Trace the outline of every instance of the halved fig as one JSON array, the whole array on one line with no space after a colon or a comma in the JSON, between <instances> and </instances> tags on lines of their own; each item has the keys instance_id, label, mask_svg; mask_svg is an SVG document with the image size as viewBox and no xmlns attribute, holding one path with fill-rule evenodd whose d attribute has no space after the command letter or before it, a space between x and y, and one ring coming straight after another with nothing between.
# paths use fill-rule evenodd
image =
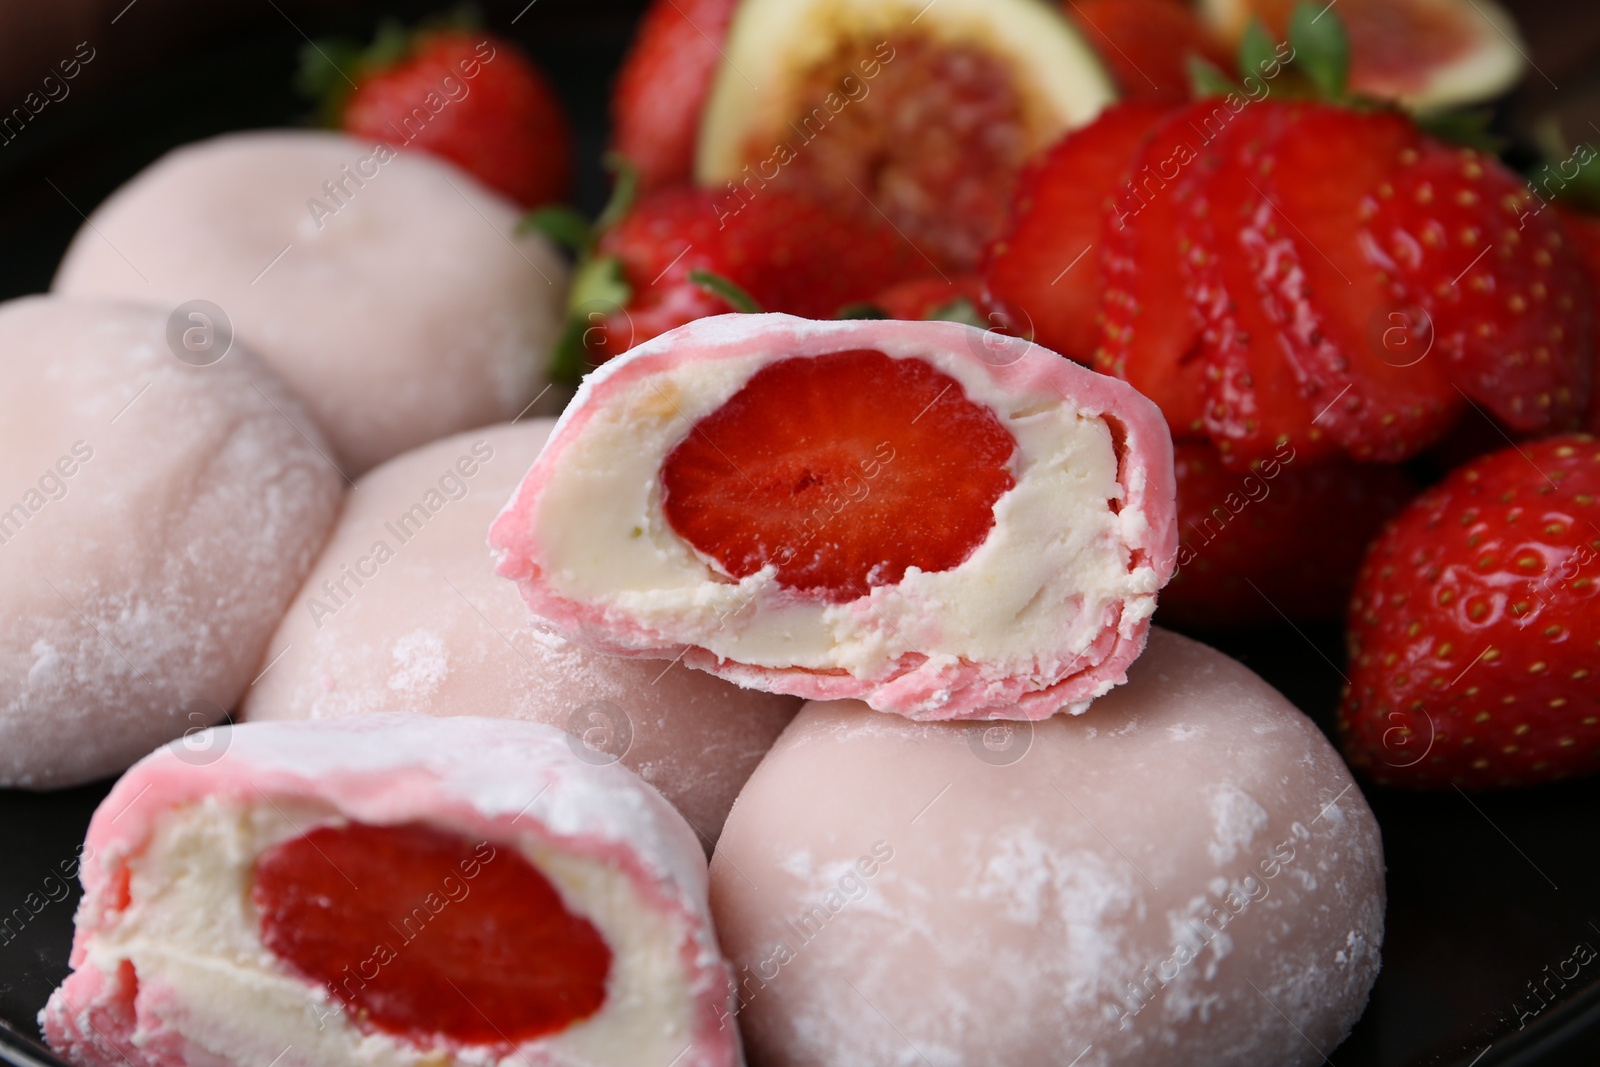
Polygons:
<instances>
[{"instance_id":1,"label":"halved fig","mask_svg":"<svg viewBox=\"0 0 1600 1067\"><path fill-rule=\"evenodd\" d=\"M1076 713L1120 682L1144 643L1157 592L1172 572L1176 542L1170 437L1158 408L1123 382L1096 374L1030 342L951 322L874 320L820 322L779 315L732 315L699 320L642 345L590 375L490 535L501 575L517 581L532 612L573 640L605 653L673 658L749 687L819 699L852 698L916 719L1044 718L1063 710Z\"/></svg>"},{"instance_id":2,"label":"halved fig","mask_svg":"<svg viewBox=\"0 0 1600 1067\"><path fill-rule=\"evenodd\" d=\"M1513 17L1493 0L1341 0L1334 9L1345 24L1351 42L1350 91L1394 101L1415 112L1435 111L1491 99L1511 89L1526 70L1525 49ZM1202 15L1222 39L1236 44L1252 18L1259 18L1276 38L1284 39L1296 0L1201 0Z\"/></svg>"},{"instance_id":3,"label":"halved fig","mask_svg":"<svg viewBox=\"0 0 1600 1067\"><path fill-rule=\"evenodd\" d=\"M1093 50L1060 12L1038 0L880 0L843 4L822 0L744 0L735 15L700 129L695 172L700 184L727 191L731 207L749 200L770 184L799 189L888 218L935 263L958 270L971 269L987 241L1002 228L1015 175L1030 156L1066 131L1091 120L1115 96L1111 80Z\"/></svg>"}]
</instances>

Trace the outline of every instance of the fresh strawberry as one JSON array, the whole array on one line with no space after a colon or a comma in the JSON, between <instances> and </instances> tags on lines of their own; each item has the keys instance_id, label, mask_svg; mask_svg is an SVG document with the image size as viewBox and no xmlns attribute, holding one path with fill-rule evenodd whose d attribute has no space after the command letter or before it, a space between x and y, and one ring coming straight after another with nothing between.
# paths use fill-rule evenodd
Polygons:
<instances>
[{"instance_id":1,"label":"fresh strawberry","mask_svg":"<svg viewBox=\"0 0 1600 1067\"><path fill-rule=\"evenodd\" d=\"M337 126L360 138L425 151L452 161L486 185L528 208L565 198L571 180L572 158L568 122L550 85L528 56L515 44L480 32L427 29L409 37L391 29L354 63L355 87L307 72L308 83L320 82L338 94L333 110Z\"/></svg>"},{"instance_id":2,"label":"fresh strawberry","mask_svg":"<svg viewBox=\"0 0 1600 1067\"><path fill-rule=\"evenodd\" d=\"M1188 250L1195 283L1195 299L1205 326L1202 333L1206 375L1202 424L1227 465L1244 469L1263 462L1287 442L1303 460L1313 461L1335 451L1306 396L1307 390L1288 358L1284 323L1273 316L1264 291L1274 272L1270 209L1252 181L1284 128L1285 111L1262 102L1232 115L1218 104L1216 121L1200 124L1202 130L1219 127L1192 165L1202 168L1199 187L1176 239Z\"/></svg>"},{"instance_id":3,"label":"fresh strawberry","mask_svg":"<svg viewBox=\"0 0 1600 1067\"><path fill-rule=\"evenodd\" d=\"M1586 265L1591 308L1600 308L1600 216L1563 208L1558 212L1565 234ZM1586 427L1591 432L1600 432L1600 347L1598 347L1591 377L1591 397Z\"/></svg>"},{"instance_id":4,"label":"fresh strawberry","mask_svg":"<svg viewBox=\"0 0 1600 1067\"><path fill-rule=\"evenodd\" d=\"M1102 225L1120 179L1141 142L1165 112L1161 104L1144 102L1115 105L1102 113L1092 124L1068 135L1024 171L1015 196L1011 230L988 249L984 274L988 293L1017 333L1030 333L1041 344L1081 362L1089 362L1099 342L1098 306L1101 284L1099 260Z\"/></svg>"},{"instance_id":5,"label":"fresh strawberry","mask_svg":"<svg viewBox=\"0 0 1600 1067\"><path fill-rule=\"evenodd\" d=\"M1417 305L1428 311L1434 286L1448 282L1420 276L1397 286L1396 272L1375 257L1363 224L1375 223L1384 203L1397 204L1399 197L1386 195L1405 163L1427 144L1413 123L1397 113L1313 104L1286 106L1268 104L1281 118L1280 135L1264 151L1256 172L1248 175L1270 313L1280 326L1284 350L1316 411L1314 418L1350 455L1363 460L1397 461L1409 457L1443 436L1459 416L1464 402L1452 383L1449 363L1427 352L1433 333Z\"/></svg>"},{"instance_id":6,"label":"fresh strawberry","mask_svg":"<svg viewBox=\"0 0 1600 1067\"><path fill-rule=\"evenodd\" d=\"M1205 102L1169 113L1132 158L1109 211L1103 216L1100 259L1103 287L1100 297L1101 339L1092 364L1097 371L1123 378L1159 405L1175 435L1202 434L1206 364L1200 357L1202 321L1197 303L1191 248L1179 240L1201 175L1215 166L1212 161L1198 166L1201 125L1214 105Z\"/></svg>"},{"instance_id":7,"label":"fresh strawberry","mask_svg":"<svg viewBox=\"0 0 1600 1067\"><path fill-rule=\"evenodd\" d=\"M1181 441L1175 445L1180 545L1177 574L1161 594L1158 620L1181 626L1212 628L1275 623L1285 616L1297 620L1334 619L1343 612L1366 546L1386 519L1399 510L1415 490L1400 468L1344 461L1304 462L1287 443L1251 473L1226 469L1213 446L1203 442Z\"/></svg>"},{"instance_id":8,"label":"fresh strawberry","mask_svg":"<svg viewBox=\"0 0 1600 1067\"><path fill-rule=\"evenodd\" d=\"M1556 212L1535 209L1526 183L1496 160L1472 150L1425 140L1406 153L1371 207L1364 238L1377 262L1433 320L1434 342L1445 371L1464 394L1514 431L1526 434L1557 432L1578 427L1587 408L1594 355L1593 297L1579 250L1569 241Z\"/></svg>"},{"instance_id":9,"label":"fresh strawberry","mask_svg":"<svg viewBox=\"0 0 1600 1067\"><path fill-rule=\"evenodd\" d=\"M618 75L612 99L613 147L636 167L645 190L691 179L701 114L722 55L719 50L739 0L654 0L642 19L633 44Z\"/></svg>"},{"instance_id":10,"label":"fresh strawberry","mask_svg":"<svg viewBox=\"0 0 1600 1067\"><path fill-rule=\"evenodd\" d=\"M1462 467L1414 501L1377 539L1363 564L1349 614L1350 680L1339 718L1349 761L1383 783L1425 788L1527 785L1600 770L1600 442L1588 435L1568 435L1498 452Z\"/></svg>"},{"instance_id":11,"label":"fresh strawberry","mask_svg":"<svg viewBox=\"0 0 1600 1067\"><path fill-rule=\"evenodd\" d=\"M994 324L983 317L984 298L982 279L975 275L955 275L948 278L934 277L918 277L885 288L872 302L872 306L892 319L915 320L943 320L956 321L987 328Z\"/></svg>"},{"instance_id":12,"label":"fresh strawberry","mask_svg":"<svg viewBox=\"0 0 1600 1067\"><path fill-rule=\"evenodd\" d=\"M1228 56L1210 36L1193 9L1179 0L1064 0L1065 10L1074 18L1115 78L1125 99L1153 98L1179 104L1189 99L1190 83L1187 65L1190 56L1198 56L1226 69Z\"/></svg>"},{"instance_id":13,"label":"fresh strawberry","mask_svg":"<svg viewBox=\"0 0 1600 1067\"><path fill-rule=\"evenodd\" d=\"M736 213L727 213L723 197L709 190L675 187L647 194L600 236L594 255L580 266L570 298L588 363L594 366L646 340L698 318L738 310L776 311L812 318L831 318L849 306L870 300L884 285L925 272L927 263L888 225L870 225L801 196L776 189L763 190ZM707 275L732 285L707 284Z\"/></svg>"},{"instance_id":14,"label":"fresh strawberry","mask_svg":"<svg viewBox=\"0 0 1600 1067\"><path fill-rule=\"evenodd\" d=\"M993 504L1015 484L1008 465L1016 443L993 413L969 400L959 382L919 359L892 359L882 352L862 350L783 360L763 368L725 405L702 420L665 460L661 474L664 512L675 531L737 578L754 574L776 556L779 583L836 602L857 599L874 586L899 582L910 566L934 573L959 565L985 538L994 524ZM838 520L818 526L816 517L846 510Z\"/></svg>"}]
</instances>

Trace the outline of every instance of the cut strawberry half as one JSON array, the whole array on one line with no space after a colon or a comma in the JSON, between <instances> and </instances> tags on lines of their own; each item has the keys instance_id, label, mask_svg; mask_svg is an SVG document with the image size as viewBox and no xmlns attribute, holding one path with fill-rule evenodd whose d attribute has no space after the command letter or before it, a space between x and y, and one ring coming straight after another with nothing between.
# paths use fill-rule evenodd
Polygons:
<instances>
[{"instance_id":1,"label":"cut strawberry half","mask_svg":"<svg viewBox=\"0 0 1600 1067\"><path fill-rule=\"evenodd\" d=\"M1160 411L1124 383L1085 370L1034 344L954 323L875 320L816 322L775 315L705 319L648 342L590 377L490 535L502 575L517 580L532 611L582 644L616 654L673 658L751 687L821 699L852 698L915 718L1042 718L1064 709L1075 712L1119 682L1144 641L1156 593L1170 572L1176 550L1170 442Z\"/></svg>"},{"instance_id":2,"label":"cut strawberry half","mask_svg":"<svg viewBox=\"0 0 1600 1067\"><path fill-rule=\"evenodd\" d=\"M1371 207L1368 238L1374 257L1400 281L1432 321L1437 358L1427 362L1508 427L1521 433L1544 433L1577 427L1587 406L1594 353L1593 301L1581 255L1568 239L1556 213L1535 207L1527 183L1495 160L1470 150L1425 140L1404 152L1387 188Z\"/></svg>"},{"instance_id":3,"label":"cut strawberry half","mask_svg":"<svg viewBox=\"0 0 1600 1067\"><path fill-rule=\"evenodd\" d=\"M1273 316L1285 324L1285 350L1317 411L1316 419L1354 458L1396 462L1414 455L1443 436L1459 415L1462 405L1445 360L1428 357L1436 325L1417 313L1414 295L1375 256L1362 228L1378 212L1401 161L1414 155L1423 138L1409 120L1393 112L1362 112L1341 107L1308 105L1281 112L1287 133L1266 151L1255 172L1246 178L1271 207L1263 216L1262 237L1274 255L1266 279Z\"/></svg>"},{"instance_id":4,"label":"cut strawberry half","mask_svg":"<svg viewBox=\"0 0 1600 1067\"><path fill-rule=\"evenodd\" d=\"M1169 113L1134 155L1102 220L1100 268L1104 282L1099 305L1101 334L1092 362L1096 370L1122 378L1160 405L1175 436L1203 433L1206 368L1200 345L1203 323L1197 305L1196 281L1184 221L1192 209L1199 179L1210 168L1197 162L1205 142L1204 123L1216 104L1212 100Z\"/></svg>"},{"instance_id":5,"label":"cut strawberry half","mask_svg":"<svg viewBox=\"0 0 1600 1067\"><path fill-rule=\"evenodd\" d=\"M984 275L990 296L1020 333L1031 328L1033 340L1083 363L1090 360L1099 341L1100 328L1096 319L1100 292L1103 224L1131 158L1167 109L1160 104L1141 102L1114 105L1088 126L1067 136L1023 173L1013 205L1012 228L988 250Z\"/></svg>"},{"instance_id":6,"label":"cut strawberry half","mask_svg":"<svg viewBox=\"0 0 1600 1067\"><path fill-rule=\"evenodd\" d=\"M966 560L994 526L993 504L1016 484L1008 466L1016 443L990 410L972 403L957 380L916 359L891 359L880 351L862 350L786 359L761 369L723 406L698 422L662 466L663 506L671 528L730 575L741 580L773 564L781 587L820 594L833 603L857 599L877 586L898 584L912 567L927 573L947 571ZM844 499L856 503L847 522L818 522Z\"/></svg>"},{"instance_id":7,"label":"cut strawberry half","mask_svg":"<svg viewBox=\"0 0 1600 1067\"><path fill-rule=\"evenodd\" d=\"M1284 324L1273 317L1265 298L1277 251L1267 232L1274 211L1252 182L1266 150L1285 128L1285 112L1272 104L1261 103L1235 114L1213 101L1213 119L1198 119L1197 133L1206 138L1193 165L1201 168L1198 189L1180 231L1180 242L1189 249L1197 302L1205 327L1202 333L1206 380L1203 422L1225 465L1243 468L1263 463L1286 444L1305 460L1333 453L1333 447L1288 360Z\"/></svg>"},{"instance_id":8,"label":"cut strawberry half","mask_svg":"<svg viewBox=\"0 0 1600 1067\"><path fill-rule=\"evenodd\" d=\"M468 1044L513 1045L565 1029L597 1012L604 1003L612 954L592 922L567 910L552 882L519 855L421 824L378 826L356 823L322 827L271 847L256 859L251 897L262 922L262 944L303 976L331 990L362 1020L382 1030L423 1042L439 1035ZM351 962L366 960L378 945L400 942L371 978L340 984ZM462 876L467 869L479 872L470 884Z\"/></svg>"}]
</instances>

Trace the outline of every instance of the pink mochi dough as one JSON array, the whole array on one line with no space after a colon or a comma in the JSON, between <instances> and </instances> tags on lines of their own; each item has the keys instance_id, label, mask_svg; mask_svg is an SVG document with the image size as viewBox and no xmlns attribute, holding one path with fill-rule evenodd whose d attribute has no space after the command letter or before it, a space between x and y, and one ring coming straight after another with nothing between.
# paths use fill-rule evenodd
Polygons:
<instances>
[{"instance_id":1,"label":"pink mochi dough","mask_svg":"<svg viewBox=\"0 0 1600 1067\"><path fill-rule=\"evenodd\" d=\"M891 1063L1161 1067L1228 1064L1297 1067L1323 1063L1358 1019L1379 969L1385 895L1379 827L1342 762L1318 728L1245 667L1203 644L1157 629L1125 686L1096 701L1086 715L1031 724L914 724L845 701L808 704L760 766L734 807L712 862L712 908L739 987L739 1020L752 1061L767 1067L863 1067Z\"/></svg>"},{"instance_id":2,"label":"pink mochi dough","mask_svg":"<svg viewBox=\"0 0 1600 1067\"><path fill-rule=\"evenodd\" d=\"M544 387L547 355L563 320L567 268L540 235L516 233L521 211L453 165L419 152L401 153L332 132L273 130L230 134L173 150L131 180L94 211L69 248L52 285L58 293L121 298L156 304L168 311L200 298L222 308L236 333L305 400L333 443L347 474L354 476L391 456L464 429L516 416Z\"/></svg>"},{"instance_id":3,"label":"pink mochi dough","mask_svg":"<svg viewBox=\"0 0 1600 1067\"><path fill-rule=\"evenodd\" d=\"M705 318L654 338L589 374L543 452L490 532L500 574L517 582L531 611L589 647L620 655L681 657L684 663L743 685L820 700L850 698L914 719L1042 719L1063 710L1076 715L1123 679L1145 642L1158 591L1173 574L1177 544L1175 484L1169 431L1158 407L1120 380L1094 373L1040 346L950 322L818 321L768 313ZM1015 601L1014 617L973 624L959 616L963 602L999 598L1001 582L976 583L975 592L922 594L884 585L845 605L828 607L818 632L858 627L867 646L904 640L908 647L890 664L868 668L751 661L740 636L726 637L747 619L792 618L810 604L758 574L737 583L708 561L696 590L649 588L647 594L678 593L697 610L731 588L754 591L707 626L687 613L647 619L615 597L567 594L564 584L580 561L560 556L545 527L588 486L590 495L629 496L648 502L633 517L634 531L674 543L662 552L698 553L666 528L658 467L696 425L684 409L682 374L714 382L747 378L779 360L860 349L877 350L896 358L926 358L946 373L963 375L969 398L986 405L1017 440L1018 485L997 502L992 542L1005 524L998 517L1036 471L1064 466L1058 455L1029 453L1023 430L1052 407L1102 429L1115 493L1051 525L1038 521L1048 499L1035 492L1013 524L1035 531L1009 552L1009 559L1074 580L1115 554L1121 592L1087 605L1074 589L1032 587ZM1051 614L1047 643L1020 666L950 654L921 642L948 634L1014 637L1012 624L1025 615ZM618 426L630 427L655 465L644 486L604 484L610 464L582 451ZM1060 567L1030 563L1065 543L1065 530L1091 512L1111 526L1089 564L1085 552L1059 552ZM644 440L645 427L670 422L673 432ZM913 603L898 626L885 609ZM1081 630L1091 636L1074 647L1065 638ZM575 555L598 556L605 548L586 548ZM988 549L987 542L954 572Z\"/></svg>"},{"instance_id":4,"label":"pink mochi dough","mask_svg":"<svg viewBox=\"0 0 1600 1067\"><path fill-rule=\"evenodd\" d=\"M679 808L710 850L740 787L801 705L796 698L743 689L670 661L623 659L581 649L531 619L513 584L496 577L485 537L490 523L541 450L554 423L539 418L470 431L397 457L366 475L349 495L343 515L263 656L264 673L242 705L248 721L342 717L395 709L439 716L469 715L528 719L567 729L583 757L599 764L621 759Z\"/></svg>"},{"instance_id":5,"label":"pink mochi dough","mask_svg":"<svg viewBox=\"0 0 1600 1067\"><path fill-rule=\"evenodd\" d=\"M0 786L40 789L77 784L120 771L156 746L222 719L254 677L268 640L336 517L343 482L322 453L328 448L310 416L284 385L240 344L210 367L186 364L168 350L166 313L143 306L54 297L31 297L0 305L0 559Z\"/></svg>"},{"instance_id":6,"label":"pink mochi dough","mask_svg":"<svg viewBox=\"0 0 1600 1067\"><path fill-rule=\"evenodd\" d=\"M620 1067L644 1061L626 1054L629 1040L677 1051L681 1067L733 1067L741 1062L737 1029L725 1023L731 988L707 907L707 864L691 829L660 796L623 767L581 761L553 727L514 721L387 714L346 721L225 725L197 736L195 745L163 747L131 768L96 810L80 853L84 893L76 915L70 974L38 1017L51 1047L83 1067L235 1067L272 1062L291 1067L382 1063L415 1067ZM581 1024L505 1047L460 1044L440 1034L423 1044L362 1026L323 985L299 975L265 945L249 890L257 855L273 844L348 821L378 826L422 824L517 852L549 876L552 861L586 860L586 874L563 882L565 905L595 922L613 954L605 1004ZM213 847L171 848L174 820L187 817L213 832ZM626 928L639 911L664 917L642 937L628 937ZM650 981L674 986L671 998L654 996ZM618 1034L610 1043L594 1041L597 1026Z\"/></svg>"}]
</instances>

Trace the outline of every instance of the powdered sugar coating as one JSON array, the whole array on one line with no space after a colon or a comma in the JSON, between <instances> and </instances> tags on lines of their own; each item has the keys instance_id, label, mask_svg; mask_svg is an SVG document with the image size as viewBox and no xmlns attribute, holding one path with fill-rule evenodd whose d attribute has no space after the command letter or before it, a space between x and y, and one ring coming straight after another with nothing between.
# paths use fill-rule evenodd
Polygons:
<instances>
[{"instance_id":1,"label":"powdered sugar coating","mask_svg":"<svg viewBox=\"0 0 1600 1067\"><path fill-rule=\"evenodd\" d=\"M844 702L808 705L761 765L736 804L712 864L712 907L742 992L740 1022L753 1059L771 1067L1002 1063L1145 1067L1232 1063L1303 1065L1322 1063L1358 1018L1378 969L1384 901L1382 852L1376 822L1341 761L1317 728L1241 665L1195 642L1156 629L1128 684L1096 702L1091 714L1022 726L911 724ZM881 861L841 887L836 865L864 856ZM1009 743L984 745L984 730L1012 730Z\"/></svg>"},{"instance_id":2,"label":"powdered sugar coating","mask_svg":"<svg viewBox=\"0 0 1600 1067\"><path fill-rule=\"evenodd\" d=\"M0 307L0 578L0 785L42 788L79 783L119 771L159 743L218 720L249 683L287 599L304 576L336 514L342 482L322 452L328 447L302 405L241 344L211 367L189 366L167 349L165 313L140 306L35 296Z\"/></svg>"},{"instance_id":3,"label":"powdered sugar coating","mask_svg":"<svg viewBox=\"0 0 1600 1067\"><path fill-rule=\"evenodd\" d=\"M70 247L53 283L56 292L158 302L166 311L193 298L211 300L229 316L237 333L301 395L325 429L351 477L394 455L462 429L516 416L542 389L547 352L561 324L567 272L559 256L541 235L516 233L520 211L453 165L417 151L399 153L332 132L280 130L237 133L179 148L151 165L95 210Z\"/></svg>"},{"instance_id":4,"label":"powdered sugar coating","mask_svg":"<svg viewBox=\"0 0 1600 1067\"><path fill-rule=\"evenodd\" d=\"M442 719L405 714L378 714L340 721L263 723L216 727L209 741L218 758L198 762L177 745L161 748L131 768L97 809L86 839L81 875L86 890L77 915L71 975L40 1015L52 1047L91 1064L123 1063L130 1054L143 1059L135 1067L187 1067L233 1062L217 1048L230 1042L227 1020L213 1020L204 1046L171 1025L181 1007L142 981L136 1001L126 982L85 964L97 937L114 925L125 904L120 872L147 848L169 814L192 804L263 804L281 812L312 801L352 820L381 825L419 822L524 850L543 848L594 859L626 874L642 899L682 920L687 934L680 955L696 1004L693 1041L681 1062L702 1067L727 1067L738 1060L737 1034L719 1023L727 998L726 973L705 903L706 867L695 835L667 802L624 767L591 765L576 758L562 732L540 724L466 717ZM396 1062L392 1041L361 1037L350 1030L356 1054L378 1063ZM508 1061L558 1067L569 1063L535 1041L520 1047ZM460 1063L498 1063L466 1049ZM410 1060L437 1063L417 1048ZM304 1050L284 1062L308 1062Z\"/></svg>"},{"instance_id":5,"label":"powdered sugar coating","mask_svg":"<svg viewBox=\"0 0 1600 1067\"><path fill-rule=\"evenodd\" d=\"M266 672L248 694L242 710L247 721L338 717L390 710L527 719L577 731L595 731L593 760L618 758L666 796L698 831L709 851L740 787L801 704L794 698L747 690L669 661L626 659L594 653L535 627L512 584L494 576L486 530L539 452L553 425L548 419L477 429L405 454L364 476L262 659Z\"/></svg>"},{"instance_id":6,"label":"powdered sugar coating","mask_svg":"<svg viewBox=\"0 0 1600 1067\"><path fill-rule=\"evenodd\" d=\"M1154 406L1123 383L1090 372L1042 348L951 323L815 322L779 315L702 319L644 344L589 377L522 486L490 532L502 575L516 580L532 610L589 646L620 655L682 655L684 663L752 687L822 699L858 697L876 708L919 718L1041 718L1062 710L1081 712L1090 700L1120 683L1142 646L1156 597L1175 563L1174 485L1166 426ZM770 568L735 583L722 580L659 518L658 464L692 426L680 372L704 375L694 412L737 389L758 368L782 358L861 348L929 360L1000 414L1014 434L1041 424L1082 426L1106 456L1019 453L1019 486L996 503L996 528L965 564L941 574L914 574L845 605L814 610L776 585ZM555 544L548 526L591 475L570 472L609 469L584 449L622 424L642 429L641 419L652 421L652 437L640 445L639 478L616 491L641 497L639 518L618 515L607 536L620 537L632 524L635 542L660 552L659 574L630 561L624 573L652 604L650 616L615 597L576 592L570 546ZM1032 478L1057 477L1064 470L1084 479L1085 506L1043 532L1033 530L1047 504L1022 494ZM1015 664L996 651L957 654L944 648L1010 639L1012 625L1040 635ZM850 633L848 655L834 663L811 647L828 631ZM1116 590L1086 601L1062 584L1069 573ZM687 600L693 608L667 618L667 594ZM766 627L763 648L744 640L751 625ZM668 575L705 574L680 590ZM988 615L973 606L1004 587ZM957 579L971 564L999 570ZM1000 562L991 546L1015 538ZM803 644L812 659L783 658ZM1082 545L1072 540L1092 525L1096 532ZM900 624L883 621L886 612L903 612ZM730 617L740 629L736 638L724 632ZM611 549L582 547L585 559ZM1106 478L1105 497L1091 500L1100 484ZM1051 551L1048 567L1032 559ZM1030 568L1047 576L1015 577Z\"/></svg>"}]
</instances>

